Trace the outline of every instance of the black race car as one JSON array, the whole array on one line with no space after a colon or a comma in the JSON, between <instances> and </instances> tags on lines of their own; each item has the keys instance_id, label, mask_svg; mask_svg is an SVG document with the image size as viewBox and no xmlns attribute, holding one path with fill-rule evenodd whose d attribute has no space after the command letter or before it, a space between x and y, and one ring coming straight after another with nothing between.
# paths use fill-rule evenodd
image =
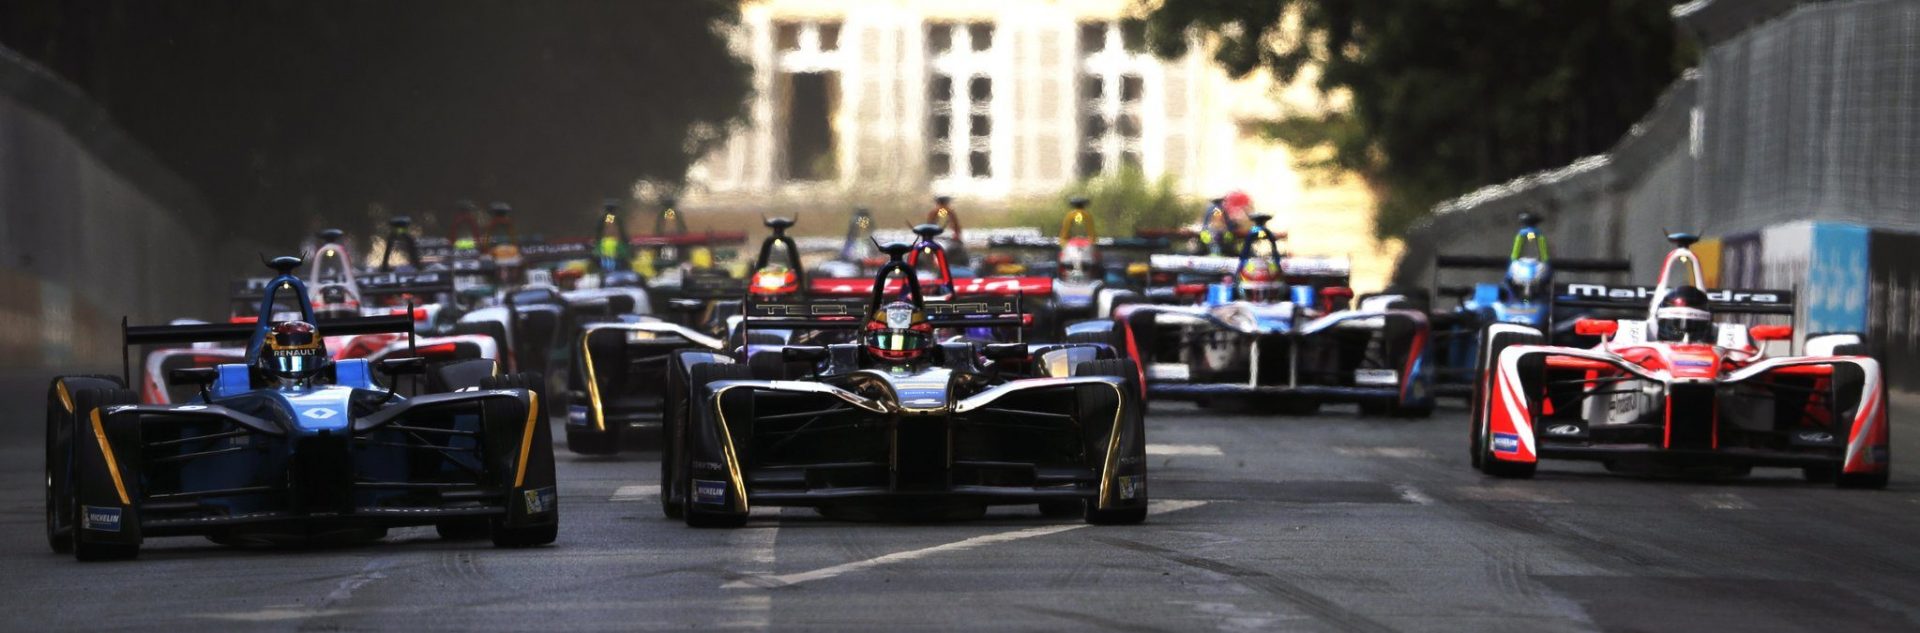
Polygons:
<instances>
[{"instance_id":1,"label":"black race car","mask_svg":"<svg viewBox=\"0 0 1920 633\"><path fill-rule=\"evenodd\" d=\"M817 507L831 516L978 515L989 505L1038 504L1046 514L1082 516L1091 523L1137 523L1147 511L1146 441L1136 368L1105 345L936 342L938 332L1025 324L1018 297L925 301L912 267L901 260L911 247L892 243L867 302L822 298L791 300L776 296L749 297L740 327L745 331L784 331L793 339L811 332L840 331L856 336L859 342L822 345L747 345L738 354L701 349L676 352L670 360L662 491L663 512L695 526L740 526L754 505Z\"/></svg>"},{"instance_id":2,"label":"black race car","mask_svg":"<svg viewBox=\"0 0 1920 633\"><path fill-rule=\"evenodd\" d=\"M272 262L281 273L269 287L260 312L270 315L276 292L295 292L302 318L274 323L126 327L126 346L246 340L246 362L174 371L172 383L200 385L199 397L176 405L140 405L122 377L60 376L49 387L46 438L46 525L51 548L87 560L132 558L148 537L201 534L220 544L331 536L378 539L388 527L435 524L446 537L489 536L499 547L549 544L556 536L558 513L550 430L537 405L538 396L520 376L495 377L491 360L469 360L434 367L446 391L407 397L396 394L394 382L429 370L424 358L331 360L323 336L385 332L411 334L414 321L408 314L315 321L303 284L289 272L301 262L288 256Z\"/></svg>"}]
</instances>

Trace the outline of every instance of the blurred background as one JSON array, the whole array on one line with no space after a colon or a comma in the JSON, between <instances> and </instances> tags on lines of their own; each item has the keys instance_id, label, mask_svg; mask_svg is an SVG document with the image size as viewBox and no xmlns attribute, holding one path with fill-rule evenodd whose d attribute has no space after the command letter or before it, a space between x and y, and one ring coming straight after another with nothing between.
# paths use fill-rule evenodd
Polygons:
<instances>
[{"instance_id":1,"label":"blurred background","mask_svg":"<svg viewBox=\"0 0 1920 633\"><path fill-rule=\"evenodd\" d=\"M14 0L0 5L0 375L40 381L48 368L118 368L118 324L219 313L228 279L255 271L257 253L287 253L322 226L364 236L401 213L436 235L458 200L511 202L523 230L570 237L598 215L601 198L620 197L642 233L664 196L676 196L694 228L754 226L760 214L801 215L800 233L837 236L854 205L871 207L884 225L922 216L934 195L952 195L968 226L1057 226L1067 196L1090 193L1103 226L1114 232L1191 224L1212 198L1241 191L1288 232L1297 253L1350 255L1359 291L1432 283L1434 254L1496 254L1523 208L1545 214L1558 256L1625 256L1651 275L1665 229L1703 231L1711 275L1723 286L1800 288L1804 331L1866 331L1888 352L1903 388L1920 388L1920 377L1899 358L1918 354L1920 211L1920 4L1895 0L1650 0L1379 2L1356 0L1073 0L439 1L389 2Z\"/></svg>"}]
</instances>

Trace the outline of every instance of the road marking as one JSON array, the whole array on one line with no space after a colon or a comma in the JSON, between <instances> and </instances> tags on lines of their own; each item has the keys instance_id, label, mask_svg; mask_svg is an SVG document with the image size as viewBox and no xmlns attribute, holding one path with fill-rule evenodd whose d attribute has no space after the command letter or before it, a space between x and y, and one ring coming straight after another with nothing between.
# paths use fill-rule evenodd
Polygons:
<instances>
[{"instance_id":1,"label":"road marking","mask_svg":"<svg viewBox=\"0 0 1920 633\"><path fill-rule=\"evenodd\" d=\"M1433 505L1434 499L1427 495L1411 484L1397 484L1393 486L1399 493L1401 498L1411 503L1422 505Z\"/></svg>"},{"instance_id":2,"label":"road marking","mask_svg":"<svg viewBox=\"0 0 1920 633\"><path fill-rule=\"evenodd\" d=\"M728 550L744 554L745 560L740 573L752 578L770 576L773 572L776 559L776 540L779 528L777 522L763 526L754 526L732 530L727 534ZM723 608L729 618L718 628L738 628L765 629L770 626L771 596L764 594L737 593L730 596Z\"/></svg>"},{"instance_id":3,"label":"road marking","mask_svg":"<svg viewBox=\"0 0 1920 633\"><path fill-rule=\"evenodd\" d=\"M319 608L325 609L337 603L350 599L356 590L377 580L387 578L382 570L391 567L393 560L384 558L378 558L367 563L361 572L344 580L320 602Z\"/></svg>"},{"instance_id":4,"label":"road marking","mask_svg":"<svg viewBox=\"0 0 1920 633\"><path fill-rule=\"evenodd\" d=\"M1689 500L1704 509L1717 510L1744 510L1755 509L1754 505L1734 493L1699 493L1687 495Z\"/></svg>"},{"instance_id":5,"label":"road marking","mask_svg":"<svg viewBox=\"0 0 1920 633\"><path fill-rule=\"evenodd\" d=\"M1399 459L1434 459L1435 455L1430 451L1421 448L1411 447L1338 446L1333 449L1339 455L1351 457L1383 457Z\"/></svg>"},{"instance_id":6,"label":"road marking","mask_svg":"<svg viewBox=\"0 0 1920 633\"><path fill-rule=\"evenodd\" d=\"M657 498L660 493L660 486L655 484L647 485L629 485L620 487L609 497L608 501L631 501Z\"/></svg>"},{"instance_id":7,"label":"road marking","mask_svg":"<svg viewBox=\"0 0 1920 633\"><path fill-rule=\"evenodd\" d=\"M1478 501L1545 503L1569 503L1569 499L1556 493L1534 487L1519 485L1503 486L1495 485L1493 486L1462 486L1455 489L1459 496L1466 499Z\"/></svg>"},{"instance_id":8,"label":"road marking","mask_svg":"<svg viewBox=\"0 0 1920 633\"><path fill-rule=\"evenodd\" d=\"M1089 527L1086 523L1034 527L978 536L930 547L892 553L868 559L797 573L782 575L755 575L726 583L721 587L729 589L767 589L791 586L891 564L916 560L937 554L967 550L983 546L1044 536ZM1162 514L1205 505L1209 501L1191 500L1150 501L1149 514Z\"/></svg>"},{"instance_id":9,"label":"road marking","mask_svg":"<svg viewBox=\"0 0 1920 633\"><path fill-rule=\"evenodd\" d=\"M1159 444L1149 443L1146 451L1147 455L1171 456L1176 455L1201 456L1220 456L1224 453L1218 446L1210 445Z\"/></svg>"}]
</instances>

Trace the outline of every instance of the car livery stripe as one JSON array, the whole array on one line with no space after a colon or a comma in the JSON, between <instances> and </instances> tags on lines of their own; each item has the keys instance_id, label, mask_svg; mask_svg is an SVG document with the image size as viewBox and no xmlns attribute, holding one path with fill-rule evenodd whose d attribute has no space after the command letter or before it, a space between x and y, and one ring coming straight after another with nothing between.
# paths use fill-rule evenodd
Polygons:
<instances>
[{"instance_id":1,"label":"car livery stripe","mask_svg":"<svg viewBox=\"0 0 1920 633\"><path fill-rule=\"evenodd\" d=\"M520 450L515 481L515 488L524 486L531 445L534 438L534 432L539 413L539 397L537 391L528 389L528 411L523 438Z\"/></svg>"},{"instance_id":2,"label":"car livery stripe","mask_svg":"<svg viewBox=\"0 0 1920 633\"><path fill-rule=\"evenodd\" d=\"M65 380L63 379L56 382L56 389L58 397L63 406L70 415L73 411L73 404Z\"/></svg>"},{"instance_id":3,"label":"car livery stripe","mask_svg":"<svg viewBox=\"0 0 1920 633\"><path fill-rule=\"evenodd\" d=\"M1117 400L1116 411L1110 432L1109 443L1103 465L1097 503L1098 509L1110 509L1112 504L1110 483L1116 478L1117 459L1116 455L1119 443L1120 426L1125 410L1125 395L1123 387L1113 386Z\"/></svg>"},{"instance_id":4,"label":"car livery stripe","mask_svg":"<svg viewBox=\"0 0 1920 633\"><path fill-rule=\"evenodd\" d=\"M1864 395L1859 413L1856 417L1843 464L1843 472L1856 472L1883 468L1872 463L1872 445L1878 444L1876 435L1884 431L1884 421L1881 417L1883 406L1881 395L1879 371L1875 367L1866 372L1868 379L1863 382ZM1864 369L1869 369L1865 363L1858 363Z\"/></svg>"},{"instance_id":5,"label":"car livery stripe","mask_svg":"<svg viewBox=\"0 0 1920 633\"><path fill-rule=\"evenodd\" d=\"M1521 454L1522 461L1532 461L1532 456L1536 453L1534 435L1527 416L1521 405L1525 402L1519 391L1520 379L1517 370L1518 361L1532 346L1517 346L1504 349L1500 359L1499 393L1510 427L1520 439L1523 450Z\"/></svg>"},{"instance_id":6,"label":"car livery stripe","mask_svg":"<svg viewBox=\"0 0 1920 633\"><path fill-rule=\"evenodd\" d=\"M1401 401L1405 402L1414 383L1414 378L1428 335L1428 327L1423 319L1416 319L1417 324L1414 337L1401 378L1402 382L1399 395Z\"/></svg>"},{"instance_id":7,"label":"car livery stripe","mask_svg":"<svg viewBox=\"0 0 1920 633\"><path fill-rule=\"evenodd\" d=\"M723 444L722 447L723 457L728 468L730 483L736 493L736 509L743 514L750 511L743 477L741 475L738 459L734 447L724 410L720 403L725 393L735 387L729 386L718 390L712 395L711 405L719 418Z\"/></svg>"},{"instance_id":8,"label":"car livery stripe","mask_svg":"<svg viewBox=\"0 0 1920 633\"><path fill-rule=\"evenodd\" d=\"M130 499L125 487L116 459L110 447L104 431L104 426L101 418L99 409L95 408L90 415L92 427L100 449L105 460L120 501L122 505L131 505Z\"/></svg>"},{"instance_id":9,"label":"car livery stripe","mask_svg":"<svg viewBox=\"0 0 1920 633\"><path fill-rule=\"evenodd\" d=\"M603 419L601 401L594 364L588 340L594 332L594 328L588 328L582 334L580 340L580 352L586 373L586 381L590 404L590 413L593 425L597 431L605 432L605 425Z\"/></svg>"}]
</instances>

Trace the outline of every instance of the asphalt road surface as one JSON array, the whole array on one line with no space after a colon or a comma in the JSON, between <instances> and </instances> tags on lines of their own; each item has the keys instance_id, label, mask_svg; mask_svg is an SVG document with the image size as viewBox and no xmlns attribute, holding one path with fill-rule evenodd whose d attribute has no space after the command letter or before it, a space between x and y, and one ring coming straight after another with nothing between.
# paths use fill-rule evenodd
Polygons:
<instances>
[{"instance_id":1,"label":"asphalt road surface","mask_svg":"<svg viewBox=\"0 0 1920 633\"><path fill-rule=\"evenodd\" d=\"M1920 627L1920 479L1908 465L1885 491L1850 491L1800 482L1797 472L1762 470L1743 480L1716 483L1623 477L1583 464L1552 463L1533 481L1485 479L1467 466L1465 414L1449 409L1426 421L1367 419L1336 409L1315 418L1228 416L1168 404L1150 416L1153 512L1145 525L1107 528L1041 518L1031 507L999 509L980 521L925 524L843 523L802 510L760 510L743 530L695 530L660 517L653 456L561 457L562 530L556 546L500 551L483 542L441 542L428 527L398 530L378 544L314 548L231 549L193 538L152 539L137 562L83 564L48 551L42 531L41 450L37 432L0 441L0 591L6 629L528 630L851 630L1379 631L1914 630ZM1920 432L1897 424L1895 455L1904 464L1920 458ZM1910 402L1895 414L1910 421L1920 409Z\"/></svg>"}]
</instances>

